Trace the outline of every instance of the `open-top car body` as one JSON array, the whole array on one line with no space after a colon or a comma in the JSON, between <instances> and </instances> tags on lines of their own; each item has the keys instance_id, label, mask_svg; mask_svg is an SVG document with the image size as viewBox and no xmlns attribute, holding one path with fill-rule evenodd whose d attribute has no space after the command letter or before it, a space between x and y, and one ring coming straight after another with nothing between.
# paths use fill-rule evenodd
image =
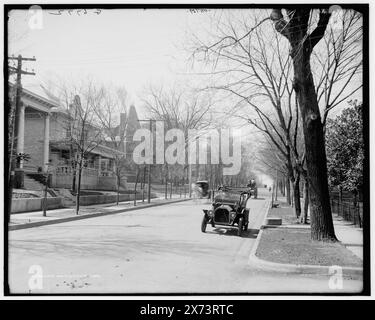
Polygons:
<instances>
[{"instance_id":1,"label":"open-top car body","mask_svg":"<svg viewBox=\"0 0 375 320\"><path fill-rule=\"evenodd\" d=\"M209 190L209 185L208 181L204 180L200 180L202 181L196 181L194 185L194 190L198 198L210 198L211 192L211 190Z\"/></svg>"},{"instance_id":2,"label":"open-top car body","mask_svg":"<svg viewBox=\"0 0 375 320\"><path fill-rule=\"evenodd\" d=\"M235 227L239 228L237 233L240 237L243 231L247 231L249 220L249 209L245 207L250 196L250 192L249 188L239 187L233 187L222 186L218 190L214 198L211 209L203 209L204 214L201 225L201 231L205 233L207 224L211 224L212 227L220 226Z\"/></svg>"},{"instance_id":3,"label":"open-top car body","mask_svg":"<svg viewBox=\"0 0 375 320\"><path fill-rule=\"evenodd\" d=\"M258 190L257 185L255 179L252 179L247 186L250 190L250 196L253 196L255 200L256 199L258 194Z\"/></svg>"}]
</instances>

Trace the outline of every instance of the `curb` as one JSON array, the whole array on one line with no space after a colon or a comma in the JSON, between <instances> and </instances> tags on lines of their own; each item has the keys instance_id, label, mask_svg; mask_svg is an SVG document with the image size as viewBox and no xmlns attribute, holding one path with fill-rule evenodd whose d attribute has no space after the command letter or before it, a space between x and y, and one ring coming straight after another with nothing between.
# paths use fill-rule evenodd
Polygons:
<instances>
[{"instance_id":1,"label":"curb","mask_svg":"<svg viewBox=\"0 0 375 320\"><path fill-rule=\"evenodd\" d=\"M98 217L131 211L144 209L154 207L170 204L187 201L192 200L189 198L183 199L173 200L168 202L154 203L138 206L127 208L120 209L106 212L101 212L90 214L80 215L51 220L33 222L21 224L8 226L8 231L12 231L42 226L62 223L79 220Z\"/></svg>"},{"instance_id":2,"label":"curb","mask_svg":"<svg viewBox=\"0 0 375 320\"><path fill-rule=\"evenodd\" d=\"M306 229L310 228L310 225L307 226L303 225L297 225L293 226L287 225L262 225L260 229L276 229L274 228L283 229Z\"/></svg>"},{"instance_id":3,"label":"curb","mask_svg":"<svg viewBox=\"0 0 375 320\"><path fill-rule=\"evenodd\" d=\"M256 252L260 242L261 238L263 232L266 228L262 225L249 256L248 262L248 266L254 267L262 271L270 272L274 273L299 274L312 274L326 276L331 276L337 273L337 269L330 269L334 266L307 265L289 264L272 262L261 259L256 256ZM343 277L358 276L363 276L363 268L353 267L341 267ZM270 206L269 206L266 217L268 216L268 211L270 210Z\"/></svg>"}]
</instances>

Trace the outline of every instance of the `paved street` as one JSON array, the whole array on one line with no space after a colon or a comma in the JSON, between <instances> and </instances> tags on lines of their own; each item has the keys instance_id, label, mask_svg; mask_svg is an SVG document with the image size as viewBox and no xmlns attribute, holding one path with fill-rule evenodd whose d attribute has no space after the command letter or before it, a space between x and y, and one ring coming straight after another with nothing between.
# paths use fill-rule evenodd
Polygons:
<instances>
[{"instance_id":1,"label":"paved street","mask_svg":"<svg viewBox=\"0 0 375 320\"><path fill-rule=\"evenodd\" d=\"M208 224L206 234L200 231L202 208L210 206L206 200L195 200L135 211L77 221L9 232L9 284L12 293L165 293L173 292L184 293L309 292L334 292L328 288L328 278L320 277L276 274L272 275L253 270L247 264L248 258L264 218L269 201L269 192L264 190L259 195L259 199L249 200L250 220L248 233L243 237L237 237L235 229L214 229ZM344 280L344 288L338 292L356 292L361 290L362 280ZM29 286L30 278L35 270L40 270L44 273L42 287Z\"/></svg>"}]
</instances>

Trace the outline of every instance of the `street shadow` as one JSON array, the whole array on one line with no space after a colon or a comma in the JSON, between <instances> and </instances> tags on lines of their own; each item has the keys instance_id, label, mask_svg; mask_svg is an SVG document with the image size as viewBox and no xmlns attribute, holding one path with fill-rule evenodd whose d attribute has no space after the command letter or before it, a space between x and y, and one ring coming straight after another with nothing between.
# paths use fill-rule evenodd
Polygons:
<instances>
[{"instance_id":1,"label":"street shadow","mask_svg":"<svg viewBox=\"0 0 375 320\"><path fill-rule=\"evenodd\" d=\"M206 230L206 233L210 234L214 234L224 236L234 236L238 237L237 231L239 230L236 228L231 228L219 227L221 228L216 227L215 228L211 228L211 230ZM248 229L247 231L243 231L241 237L244 238L256 239L258 235L259 231L259 229Z\"/></svg>"}]
</instances>

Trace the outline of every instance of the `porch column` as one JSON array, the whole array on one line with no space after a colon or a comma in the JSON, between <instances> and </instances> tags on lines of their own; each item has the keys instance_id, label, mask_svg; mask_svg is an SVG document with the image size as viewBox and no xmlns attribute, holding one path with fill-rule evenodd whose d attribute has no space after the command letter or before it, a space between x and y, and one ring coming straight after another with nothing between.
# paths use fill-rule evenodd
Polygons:
<instances>
[{"instance_id":1,"label":"porch column","mask_svg":"<svg viewBox=\"0 0 375 320\"><path fill-rule=\"evenodd\" d=\"M25 107L22 102L20 105L19 111L18 126L17 146L17 155L20 153L24 153L24 142L25 122ZM23 162L21 159L19 166L19 168L23 168Z\"/></svg>"},{"instance_id":2,"label":"porch column","mask_svg":"<svg viewBox=\"0 0 375 320\"><path fill-rule=\"evenodd\" d=\"M102 158L101 160L101 155L98 155L98 166L99 164L98 169L98 175L101 176L101 162Z\"/></svg>"},{"instance_id":3,"label":"porch column","mask_svg":"<svg viewBox=\"0 0 375 320\"><path fill-rule=\"evenodd\" d=\"M45 121L44 140L44 145L43 164L44 171L45 173L48 169L49 157L49 132L50 116L47 112L45 116Z\"/></svg>"}]
</instances>

